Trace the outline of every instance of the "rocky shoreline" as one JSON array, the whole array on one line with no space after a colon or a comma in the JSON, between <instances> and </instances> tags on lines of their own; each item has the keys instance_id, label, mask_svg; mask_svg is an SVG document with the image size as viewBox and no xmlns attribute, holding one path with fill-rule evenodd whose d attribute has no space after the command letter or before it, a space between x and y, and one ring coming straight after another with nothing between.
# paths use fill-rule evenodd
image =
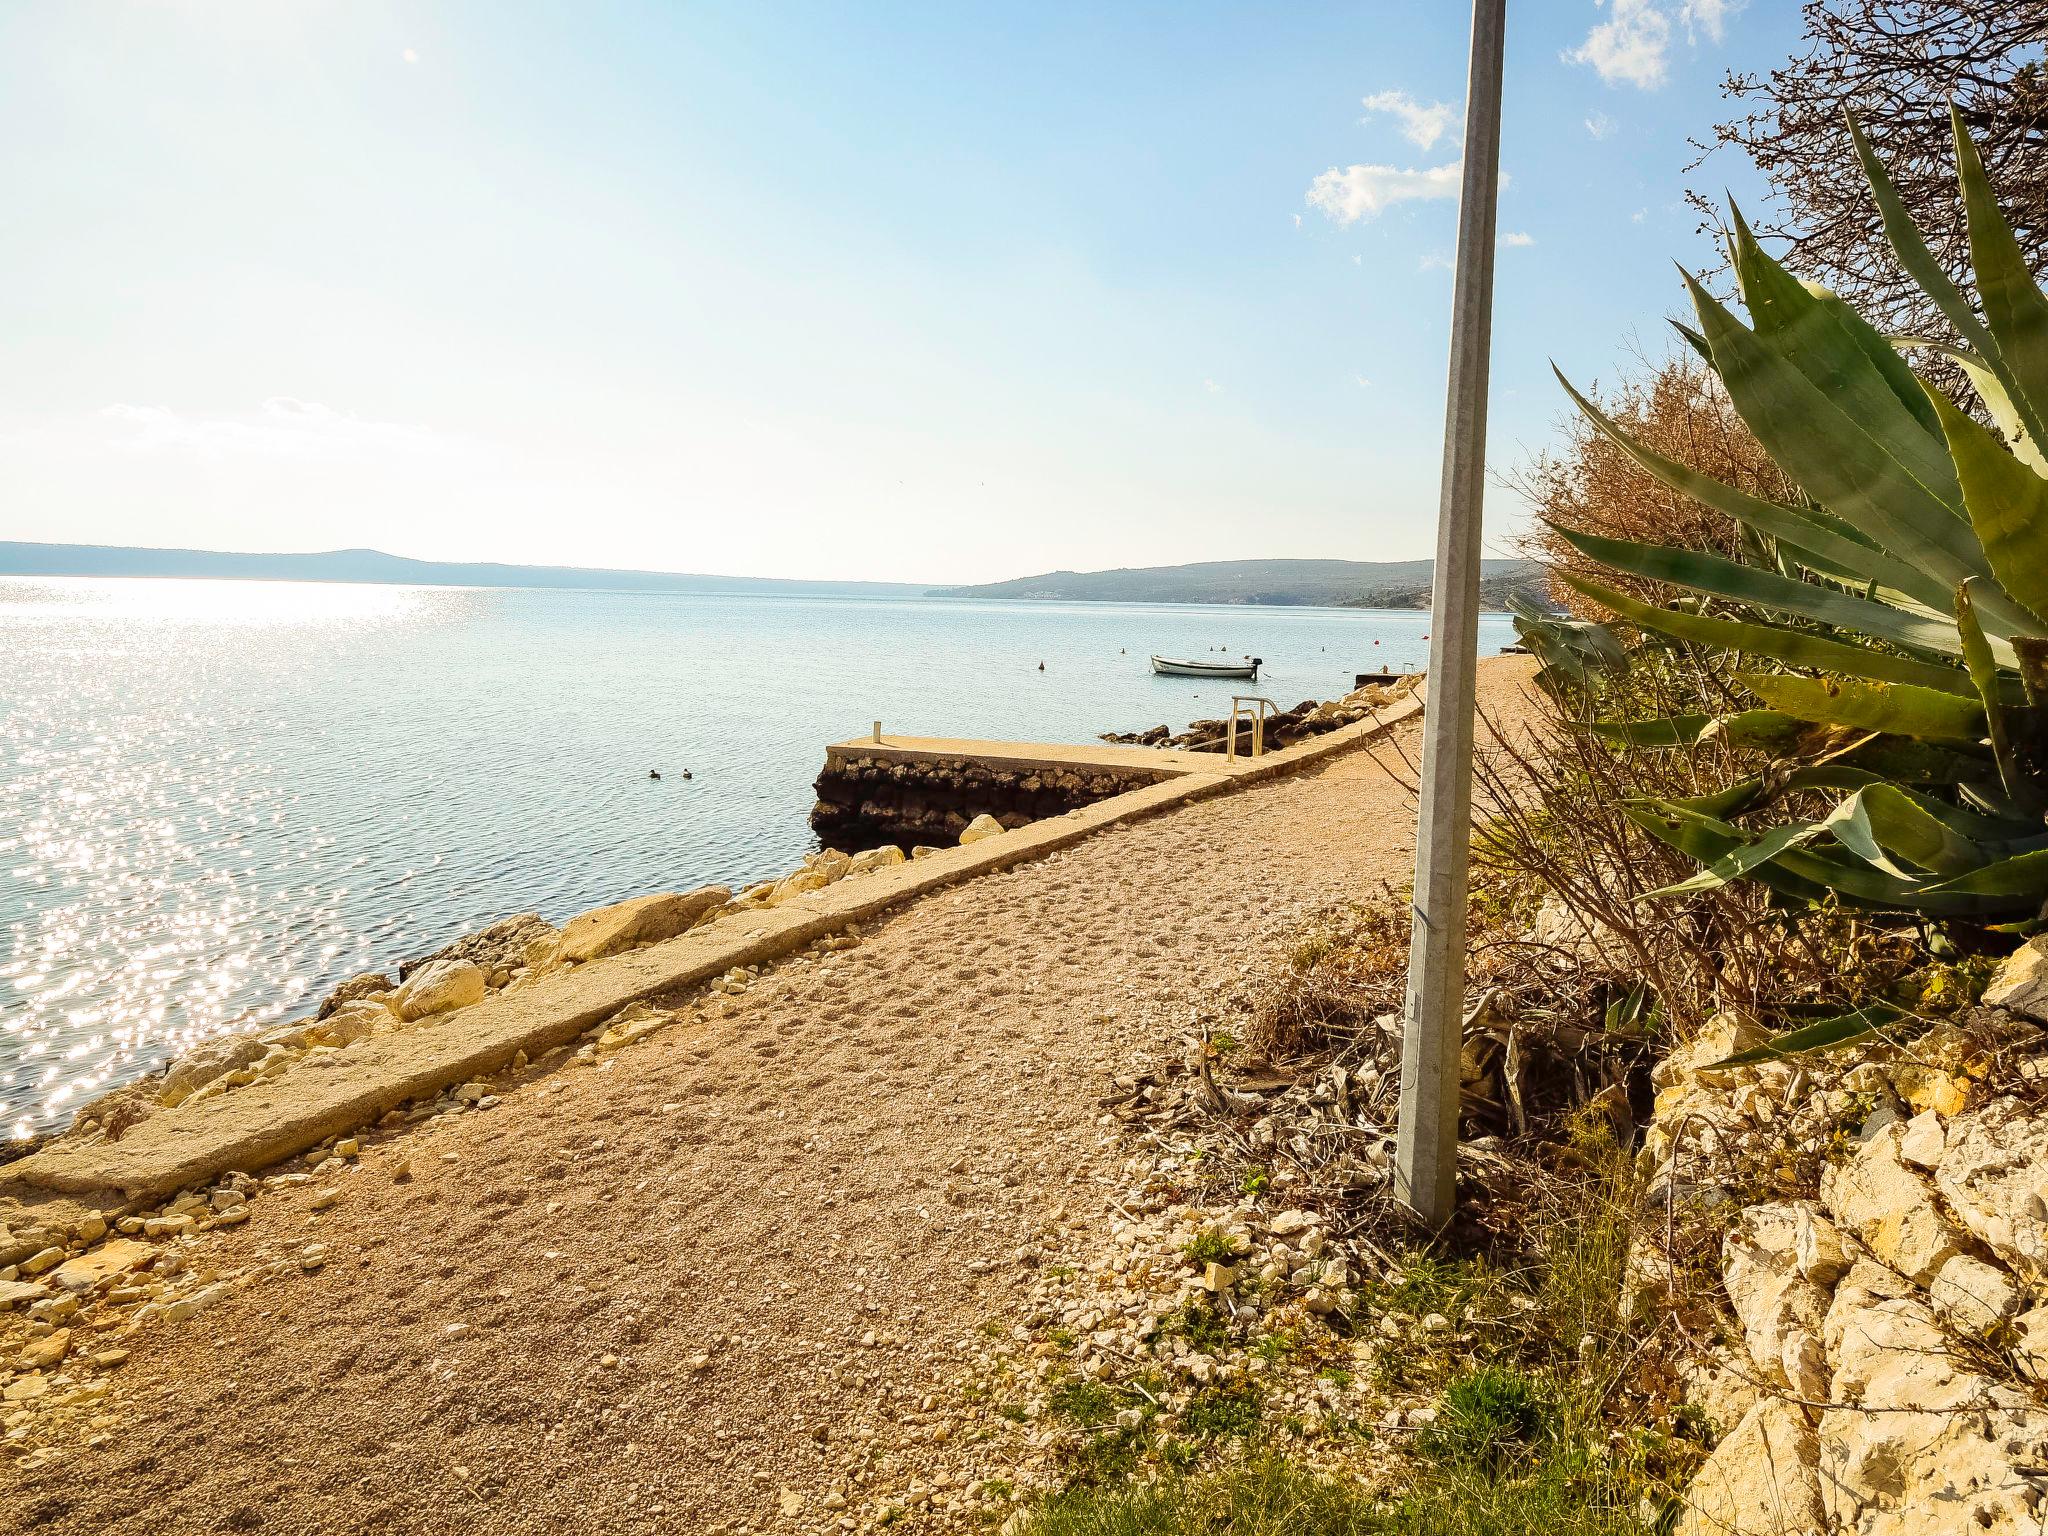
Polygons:
<instances>
[{"instance_id":1,"label":"rocky shoreline","mask_svg":"<svg viewBox=\"0 0 2048 1536\"><path fill-rule=\"evenodd\" d=\"M1365 685L1334 701L1305 700L1287 710L1268 715L1263 724L1263 750L1276 750L1358 722L1409 694L1423 681L1423 673L1411 673L1387 683ZM1224 753L1230 745L1231 725L1227 718L1193 721L1186 731L1176 734L1163 724L1141 732L1103 733L1098 739L1115 744L1157 747L1183 751ZM1250 754L1255 734L1250 719L1241 716L1237 723L1237 752Z\"/></svg>"}]
</instances>

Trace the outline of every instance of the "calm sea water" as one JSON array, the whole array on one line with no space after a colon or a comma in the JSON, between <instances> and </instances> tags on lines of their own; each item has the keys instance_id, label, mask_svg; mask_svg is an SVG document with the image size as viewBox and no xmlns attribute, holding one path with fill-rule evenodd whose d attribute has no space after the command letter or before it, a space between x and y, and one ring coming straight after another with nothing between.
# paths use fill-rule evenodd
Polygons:
<instances>
[{"instance_id":1,"label":"calm sea water","mask_svg":"<svg viewBox=\"0 0 2048 1536\"><path fill-rule=\"evenodd\" d=\"M1153 678L1145 657L1224 648L1267 658L1260 690L1286 704L1345 691L1358 669L1422 665L1428 619L1422 613L440 589L289 583L0 579L0 1135L60 1123L91 1092L150 1070L192 1041L225 1029L294 1017L341 977L419 952L508 914L532 908L555 920L633 893L780 874L815 847L806 820L825 743L865 732L874 718L903 733L1070 741L1222 713L1234 684ZM1511 640L1506 619L1487 619L1482 648Z\"/></svg>"}]
</instances>

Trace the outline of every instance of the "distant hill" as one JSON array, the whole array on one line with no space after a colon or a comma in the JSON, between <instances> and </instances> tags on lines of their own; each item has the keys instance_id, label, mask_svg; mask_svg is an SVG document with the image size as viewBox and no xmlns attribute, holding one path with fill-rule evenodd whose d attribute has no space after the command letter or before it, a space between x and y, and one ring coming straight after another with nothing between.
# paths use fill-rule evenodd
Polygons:
<instances>
[{"instance_id":1,"label":"distant hill","mask_svg":"<svg viewBox=\"0 0 2048 1536\"><path fill-rule=\"evenodd\" d=\"M1427 607L1433 560L1386 562L1304 559L1202 562L1184 565L1085 572L1061 571L995 583L934 590L934 597L974 599L1385 607ZM1491 605L1504 606L1509 591L1542 588L1539 571L1532 561L1491 558L1482 562L1482 594Z\"/></svg>"},{"instance_id":2,"label":"distant hill","mask_svg":"<svg viewBox=\"0 0 2048 1536\"><path fill-rule=\"evenodd\" d=\"M298 553L255 553L0 541L0 575L252 579L446 586L749 594L903 596L923 594L925 585L905 583L814 581L554 566L422 561L369 549Z\"/></svg>"}]
</instances>

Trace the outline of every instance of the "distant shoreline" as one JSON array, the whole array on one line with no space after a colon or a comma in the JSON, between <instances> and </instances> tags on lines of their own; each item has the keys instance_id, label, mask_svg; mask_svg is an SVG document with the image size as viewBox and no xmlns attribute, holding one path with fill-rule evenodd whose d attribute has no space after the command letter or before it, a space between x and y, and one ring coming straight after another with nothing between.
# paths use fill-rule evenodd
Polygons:
<instances>
[{"instance_id":1,"label":"distant shoreline","mask_svg":"<svg viewBox=\"0 0 2048 1536\"><path fill-rule=\"evenodd\" d=\"M369 549L277 553L0 541L0 577L278 581L480 589L717 595L910 598L978 602L1426 611L1430 603L1432 561L1371 562L1302 559L1201 562L1177 566L1084 572L1063 571L993 583L949 587L913 582L845 581L481 562L425 561ZM1514 594L1541 595L1542 573L1526 560L1484 561L1480 596L1489 611L1508 611Z\"/></svg>"}]
</instances>

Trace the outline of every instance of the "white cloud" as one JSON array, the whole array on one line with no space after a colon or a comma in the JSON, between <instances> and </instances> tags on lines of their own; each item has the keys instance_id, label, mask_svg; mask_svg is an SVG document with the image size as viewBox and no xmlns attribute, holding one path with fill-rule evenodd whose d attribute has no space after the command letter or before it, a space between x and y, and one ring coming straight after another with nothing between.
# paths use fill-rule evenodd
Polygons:
<instances>
[{"instance_id":1,"label":"white cloud","mask_svg":"<svg viewBox=\"0 0 2048 1536\"><path fill-rule=\"evenodd\" d=\"M233 415L189 415L160 406L119 403L101 409L100 417L113 424L118 434L114 446L138 453L175 453L208 459L235 457L336 459L392 450L418 450L432 445L433 435L419 428L355 417L319 403L280 395L266 400L256 412Z\"/></svg>"},{"instance_id":2,"label":"white cloud","mask_svg":"<svg viewBox=\"0 0 2048 1536\"><path fill-rule=\"evenodd\" d=\"M1533 246L1536 242L1535 237L1525 232L1509 232L1500 236L1500 244L1509 247L1526 247Z\"/></svg>"},{"instance_id":3,"label":"white cloud","mask_svg":"<svg viewBox=\"0 0 2048 1536\"><path fill-rule=\"evenodd\" d=\"M1203 382L1205 389L1212 394L1219 394L1224 392L1224 387L1212 378L1205 378Z\"/></svg>"},{"instance_id":4,"label":"white cloud","mask_svg":"<svg viewBox=\"0 0 2048 1536\"><path fill-rule=\"evenodd\" d=\"M1426 150L1434 146L1451 125L1455 108L1441 101L1423 105L1403 91L1389 89L1364 98L1362 103L1369 112L1393 115L1401 121L1403 135L1420 148Z\"/></svg>"},{"instance_id":5,"label":"white cloud","mask_svg":"<svg viewBox=\"0 0 2048 1536\"><path fill-rule=\"evenodd\" d=\"M1567 62L1591 65L1605 82L1631 84L1648 91L1664 85L1668 73L1667 52L1672 31L1670 17L1651 0L1612 0L1608 20L1593 25L1582 45L1563 54Z\"/></svg>"},{"instance_id":6,"label":"white cloud","mask_svg":"<svg viewBox=\"0 0 2048 1536\"><path fill-rule=\"evenodd\" d=\"M1440 270L1450 270L1453 265L1452 257L1447 252L1431 252L1423 255L1418 262L1418 271Z\"/></svg>"},{"instance_id":7,"label":"white cloud","mask_svg":"<svg viewBox=\"0 0 2048 1536\"><path fill-rule=\"evenodd\" d=\"M402 50L401 57L403 61L409 65L417 65L421 57L415 49L409 47Z\"/></svg>"},{"instance_id":8,"label":"white cloud","mask_svg":"<svg viewBox=\"0 0 2048 1536\"><path fill-rule=\"evenodd\" d=\"M1461 160L1426 169L1402 169L1390 166L1358 164L1342 169L1332 168L1317 176L1308 191L1306 201L1342 226L1376 216L1390 206L1403 201L1456 199L1463 169Z\"/></svg>"},{"instance_id":9,"label":"white cloud","mask_svg":"<svg viewBox=\"0 0 2048 1536\"><path fill-rule=\"evenodd\" d=\"M1694 37L1695 31L1704 32L1711 41L1718 43L1724 41L1727 19L1745 7L1747 0L1686 0L1680 10L1680 18L1686 26L1689 40Z\"/></svg>"},{"instance_id":10,"label":"white cloud","mask_svg":"<svg viewBox=\"0 0 2048 1536\"><path fill-rule=\"evenodd\" d=\"M1362 375L1354 375L1355 383L1361 388L1374 388L1372 380Z\"/></svg>"},{"instance_id":11,"label":"white cloud","mask_svg":"<svg viewBox=\"0 0 2048 1536\"><path fill-rule=\"evenodd\" d=\"M1303 222L1301 214L1296 213L1291 216L1294 228L1300 228Z\"/></svg>"},{"instance_id":12,"label":"white cloud","mask_svg":"<svg viewBox=\"0 0 2048 1536\"><path fill-rule=\"evenodd\" d=\"M1591 137L1596 140L1603 140L1609 137L1618 126L1615 120L1603 111L1596 110L1584 120L1584 126Z\"/></svg>"},{"instance_id":13,"label":"white cloud","mask_svg":"<svg viewBox=\"0 0 2048 1536\"><path fill-rule=\"evenodd\" d=\"M1663 86L1669 75L1669 51L1673 30L1673 13L1662 0L1610 0L1607 19L1592 26L1582 46L1564 53L1566 62L1591 65L1608 84L1626 83L1648 91ZM1748 0L1680 0L1675 13L1689 43L1697 43L1701 35L1716 44L1724 42L1728 20L1745 8ZM1586 124L1595 138L1605 137L1613 125L1597 112ZM1593 0L1597 7L1609 0Z\"/></svg>"},{"instance_id":14,"label":"white cloud","mask_svg":"<svg viewBox=\"0 0 2048 1536\"><path fill-rule=\"evenodd\" d=\"M1647 212L1646 208L1640 208L1631 215L1631 222L1640 224L1645 222Z\"/></svg>"}]
</instances>

